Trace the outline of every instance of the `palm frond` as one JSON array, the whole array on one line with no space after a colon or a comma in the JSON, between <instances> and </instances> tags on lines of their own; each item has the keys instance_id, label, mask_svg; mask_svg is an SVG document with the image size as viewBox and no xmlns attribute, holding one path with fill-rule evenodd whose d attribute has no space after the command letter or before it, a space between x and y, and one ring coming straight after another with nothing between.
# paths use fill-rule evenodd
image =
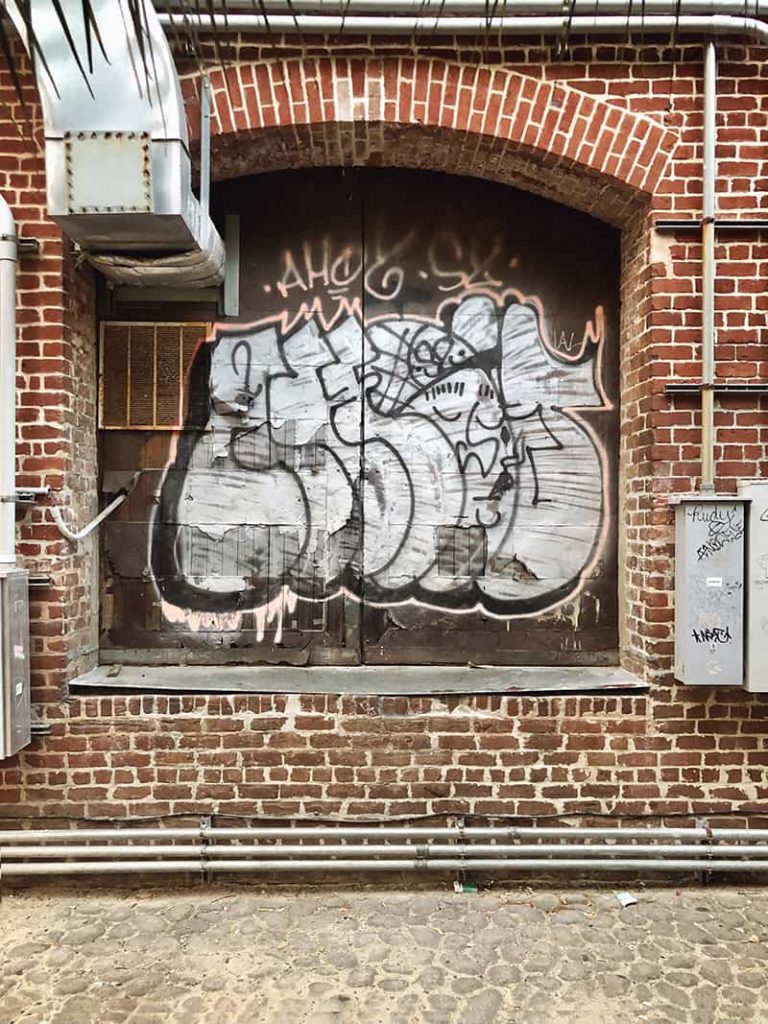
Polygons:
<instances>
[{"instance_id":1,"label":"palm frond","mask_svg":"<svg viewBox=\"0 0 768 1024\"><path fill-rule=\"evenodd\" d=\"M205 0L208 18L213 37L215 58L222 72L222 76L230 105L232 102L232 97L227 72L226 62L223 55L223 47L218 28L214 3L214 0ZM226 7L224 2L224 13L225 21L229 20Z\"/></svg>"},{"instance_id":2,"label":"palm frond","mask_svg":"<svg viewBox=\"0 0 768 1024\"><path fill-rule=\"evenodd\" d=\"M69 47L87 88L91 96L94 97L93 90L87 73L82 61L68 23L67 18L61 6L60 0L51 0L53 6L60 23ZM90 27L86 20L86 38L90 51Z\"/></svg>"},{"instance_id":3,"label":"palm frond","mask_svg":"<svg viewBox=\"0 0 768 1024\"><path fill-rule=\"evenodd\" d=\"M83 17L86 34L86 42L88 50L89 68L93 72L92 53L93 55L91 32L96 40L103 56L107 63L111 63L104 45L102 37L94 11L90 0L82 0Z\"/></svg>"},{"instance_id":4,"label":"palm frond","mask_svg":"<svg viewBox=\"0 0 768 1024\"><path fill-rule=\"evenodd\" d=\"M23 109L27 108L26 107L23 94L21 81L19 77L13 53L12 45L8 35L4 19L0 16L0 47L7 67L11 76L15 92Z\"/></svg>"},{"instance_id":5,"label":"palm frond","mask_svg":"<svg viewBox=\"0 0 768 1024\"><path fill-rule=\"evenodd\" d=\"M292 0L286 0L289 12L293 20L299 42L302 47L305 43L301 30L297 15L293 6Z\"/></svg>"},{"instance_id":6,"label":"palm frond","mask_svg":"<svg viewBox=\"0 0 768 1024\"><path fill-rule=\"evenodd\" d=\"M30 0L17 0L17 7L22 20L27 38L28 53L34 74L38 60L49 79L56 96L60 96L58 89L51 70L34 29L31 10Z\"/></svg>"},{"instance_id":7,"label":"palm frond","mask_svg":"<svg viewBox=\"0 0 768 1024\"><path fill-rule=\"evenodd\" d=\"M150 93L150 74L147 47L148 41L144 34L144 9L142 0L125 0L136 40L143 68L144 78L148 97Z\"/></svg>"}]
</instances>

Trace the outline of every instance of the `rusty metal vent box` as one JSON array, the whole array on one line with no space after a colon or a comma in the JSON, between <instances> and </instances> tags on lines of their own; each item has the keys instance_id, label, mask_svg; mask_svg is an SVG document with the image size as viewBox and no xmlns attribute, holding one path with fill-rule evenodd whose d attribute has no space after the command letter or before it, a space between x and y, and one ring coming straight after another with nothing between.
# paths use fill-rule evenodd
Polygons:
<instances>
[{"instance_id":1,"label":"rusty metal vent box","mask_svg":"<svg viewBox=\"0 0 768 1024\"><path fill-rule=\"evenodd\" d=\"M186 412L184 382L199 345L206 337L210 326L205 323L103 322L101 326L99 428L113 430L179 430L183 425Z\"/></svg>"},{"instance_id":2,"label":"rusty metal vent box","mask_svg":"<svg viewBox=\"0 0 768 1024\"><path fill-rule=\"evenodd\" d=\"M30 742L31 734L31 722L29 650L28 574L25 570L5 569L0 572L0 760L10 757Z\"/></svg>"}]
</instances>

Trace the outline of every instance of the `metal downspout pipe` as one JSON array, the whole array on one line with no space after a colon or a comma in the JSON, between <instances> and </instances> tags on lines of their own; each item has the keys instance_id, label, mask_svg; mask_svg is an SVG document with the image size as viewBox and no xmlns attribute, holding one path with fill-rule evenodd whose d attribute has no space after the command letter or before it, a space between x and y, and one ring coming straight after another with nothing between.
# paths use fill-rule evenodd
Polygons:
<instances>
[{"instance_id":1,"label":"metal downspout pipe","mask_svg":"<svg viewBox=\"0 0 768 1024\"><path fill-rule=\"evenodd\" d=\"M17 240L13 214L6 200L0 195L0 568L12 568L16 565L15 532L16 372L16 282Z\"/></svg>"},{"instance_id":2,"label":"metal downspout pipe","mask_svg":"<svg viewBox=\"0 0 768 1024\"><path fill-rule=\"evenodd\" d=\"M716 150L717 61L715 43L709 40L705 49L704 82L703 152L702 171L703 186L702 227L702 336L701 445L701 492L712 494L715 490L714 445L715 284L715 206Z\"/></svg>"}]
</instances>

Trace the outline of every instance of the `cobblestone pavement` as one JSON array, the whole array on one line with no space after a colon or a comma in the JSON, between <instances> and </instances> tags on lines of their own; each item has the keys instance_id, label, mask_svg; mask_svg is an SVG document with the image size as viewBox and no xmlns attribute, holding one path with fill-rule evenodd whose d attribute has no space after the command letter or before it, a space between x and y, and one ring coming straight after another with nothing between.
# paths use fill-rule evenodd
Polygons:
<instances>
[{"instance_id":1,"label":"cobblestone pavement","mask_svg":"<svg viewBox=\"0 0 768 1024\"><path fill-rule=\"evenodd\" d=\"M768 1021L768 889L693 887L687 889L634 887L639 903L622 909L612 890L506 888L459 895L435 885L427 890L329 888L299 889L193 884L185 888L52 888L32 886L6 892L0 904L0 1024L175 1024L214 1021L218 1024L527 1024L600 1024L658 1022L703 1024Z\"/></svg>"}]
</instances>

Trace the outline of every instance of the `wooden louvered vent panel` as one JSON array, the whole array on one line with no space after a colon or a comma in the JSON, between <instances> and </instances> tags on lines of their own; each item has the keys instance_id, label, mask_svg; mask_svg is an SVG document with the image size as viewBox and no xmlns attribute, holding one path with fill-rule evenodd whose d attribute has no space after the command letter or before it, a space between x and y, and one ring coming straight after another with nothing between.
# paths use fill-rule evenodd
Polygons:
<instances>
[{"instance_id":1,"label":"wooden louvered vent panel","mask_svg":"<svg viewBox=\"0 0 768 1024\"><path fill-rule=\"evenodd\" d=\"M199 343L207 336L211 325L204 323L103 322L101 326L100 365L100 398L99 425L102 429L123 430L143 429L160 430L177 430L183 426L185 415L185 380Z\"/></svg>"}]
</instances>

